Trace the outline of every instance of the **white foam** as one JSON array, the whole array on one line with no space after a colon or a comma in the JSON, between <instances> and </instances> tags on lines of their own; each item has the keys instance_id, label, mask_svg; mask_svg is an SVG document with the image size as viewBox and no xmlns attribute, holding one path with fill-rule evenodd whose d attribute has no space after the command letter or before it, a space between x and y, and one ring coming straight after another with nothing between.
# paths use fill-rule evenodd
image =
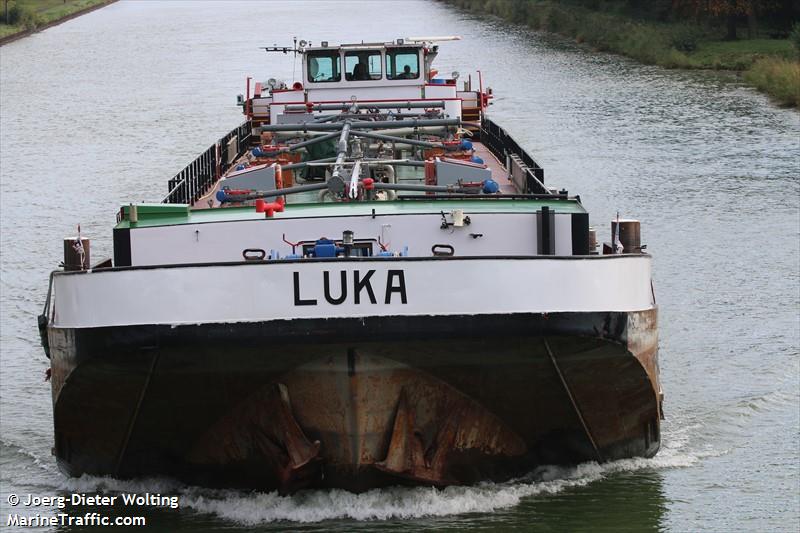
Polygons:
<instances>
[{"instance_id":1,"label":"white foam","mask_svg":"<svg viewBox=\"0 0 800 533\"><path fill-rule=\"evenodd\" d=\"M428 488L405 488L397 487L373 490L362 494L355 494L340 490L314 490L291 496L280 496L276 493L231 494L224 498L208 498L202 495L181 497L182 505L204 513L211 513L228 520L245 525L279 521L288 521L304 523L346 518L357 520L384 520L396 518L406 519L427 516L443 516L474 512L488 512L517 505L523 497L545 492L559 492L564 486L589 483L587 480L564 481L560 480L535 484L520 483L503 485L486 484L470 487L449 487L443 490Z\"/></svg>"},{"instance_id":2,"label":"white foam","mask_svg":"<svg viewBox=\"0 0 800 533\"><path fill-rule=\"evenodd\" d=\"M340 490L317 490L307 491L291 496L281 496L276 493L256 493L246 494L230 491L212 496L201 491L191 490L181 497L181 505L202 513L209 513L236 523L249 526L278 521L287 521L305 523L336 519L381 520L444 516L478 512L489 512L516 506L525 498L542 494L554 494L567 489L581 487L597 481L611 474L649 469L676 468L692 466L701 459L696 455L679 453L679 448L666 448L653 459L635 458L600 464L592 462L572 467L542 466L524 478L504 483L487 483L466 487L449 487L445 489L396 487L372 490L358 495Z\"/></svg>"},{"instance_id":3,"label":"white foam","mask_svg":"<svg viewBox=\"0 0 800 533\"><path fill-rule=\"evenodd\" d=\"M360 494L339 490L309 490L290 496L282 496L275 493L248 493L230 490L216 490L184 485L174 480L158 478L127 481L104 477L85 476L64 481L63 489L81 492L153 492L180 496L180 507L200 513L211 514L228 521L247 526L281 521L308 523L337 519L349 519L361 521L420 518L491 512L516 506L525 498L545 494L554 494L568 489L583 487L616 473L691 467L706 457L724 454L709 447L701 450L687 451L693 426L689 423L675 431L662 444L662 450L653 458L631 458L601 464L590 462L571 467L546 466L538 468L525 477L503 483L485 483L463 487L449 487L445 489L398 487L376 489Z\"/></svg>"}]
</instances>

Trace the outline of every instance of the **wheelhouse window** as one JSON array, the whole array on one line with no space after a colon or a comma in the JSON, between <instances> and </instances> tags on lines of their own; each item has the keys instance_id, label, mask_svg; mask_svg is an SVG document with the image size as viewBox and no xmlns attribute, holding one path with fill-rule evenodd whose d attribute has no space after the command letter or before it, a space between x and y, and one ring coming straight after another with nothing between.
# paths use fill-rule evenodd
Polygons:
<instances>
[{"instance_id":1,"label":"wheelhouse window","mask_svg":"<svg viewBox=\"0 0 800 533\"><path fill-rule=\"evenodd\" d=\"M345 53L345 76L348 81L378 80L382 78L381 61L381 53L377 50L371 50L367 51L351 51Z\"/></svg>"},{"instance_id":2,"label":"wheelhouse window","mask_svg":"<svg viewBox=\"0 0 800 533\"><path fill-rule=\"evenodd\" d=\"M309 82L319 83L322 82L337 82L341 81L341 66L340 57L338 51L318 51L307 53L308 77Z\"/></svg>"},{"instance_id":3,"label":"wheelhouse window","mask_svg":"<svg viewBox=\"0 0 800 533\"><path fill-rule=\"evenodd\" d=\"M420 75L418 50L405 48L403 49L387 49L386 56L386 75L387 79L417 79Z\"/></svg>"}]
</instances>

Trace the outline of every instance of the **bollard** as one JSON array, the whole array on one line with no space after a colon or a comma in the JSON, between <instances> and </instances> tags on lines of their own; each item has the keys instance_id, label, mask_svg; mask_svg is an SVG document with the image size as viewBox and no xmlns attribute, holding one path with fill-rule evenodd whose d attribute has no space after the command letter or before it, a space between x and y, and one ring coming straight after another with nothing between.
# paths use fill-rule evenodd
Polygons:
<instances>
[{"instance_id":1,"label":"bollard","mask_svg":"<svg viewBox=\"0 0 800 533\"><path fill-rule=\"evenodd\" d=\"M81 238L81 242L83 247L83 261L81 262L79 247L76 247L77 242L77 238L64 238L64 255L63 266L66 271L85 270L89 270L90 260L90 240L85 238Z\"/></svg>"}]
</instances>

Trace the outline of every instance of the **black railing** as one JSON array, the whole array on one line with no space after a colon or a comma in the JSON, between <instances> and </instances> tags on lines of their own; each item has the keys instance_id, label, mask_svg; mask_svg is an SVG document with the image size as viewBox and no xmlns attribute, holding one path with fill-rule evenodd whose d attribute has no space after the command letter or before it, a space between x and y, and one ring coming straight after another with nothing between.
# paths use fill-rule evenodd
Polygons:
<instances>
[{"instance_id":1,"label":"black railing","mask_svg":"<svg viewBox=\"0 0 800 533\"><path fill-rule=\"evenodd\" d=\"M218 141L220 148L221 174L226 172L232 163L239 157L249 148L252 125L249 120L240 125ZM228 146L232 138L237 138L236 146L238 151L229 158Z\"/></svg>"},{"instance_id":2,"label":"black railing","mask_svg":"<svg viewBox=\"0 0 800 533\"><path fill-rule=\"evenodd\" d=\"M237 127L219 140L168 182L169 192L161 203L180 204L193 204L209 190L229 168L231 164L249 148L251 125L249 121ZM229 144L232 138L237 138L235 154L229 154Z\"/></svg>"},{"instance_id":3,"label":"black railing","mask_svg":"<svg viewBox=\"0 0 800 533\"><path fill-rule=\"evenodd\" d=\"M528 176L525 193L532 194L550 194L549 190L544 186L544 169L504 130L489 119L484 117L481 124L480 140L502 162L507 165L507 154L514 154L518 156L527 168Z\"/></svg>"}]
</instances>

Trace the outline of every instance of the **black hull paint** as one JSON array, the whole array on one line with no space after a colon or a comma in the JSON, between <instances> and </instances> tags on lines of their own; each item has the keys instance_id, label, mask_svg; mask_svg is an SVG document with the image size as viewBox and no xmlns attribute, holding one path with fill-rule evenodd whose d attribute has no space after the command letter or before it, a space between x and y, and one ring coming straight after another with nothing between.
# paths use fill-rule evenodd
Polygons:
<instances>
[{"instance_id":1,"label":"black hull paint","mask_svg":"<svg viewBox=\"0 0 800 533\"><path fill-rule=\"evenodd\" d=\"M566 313L519 315L441 316L303 320L190 326L138 326L78 330L48 329L52 359L56 455L60 466L70 475L92 474L125 477L168 475L203 485L289 490L312 486L361 490L389 484L444 485L518 476L541 464L564 464L652 455L658 451L660 410L654 346L644 351L632 336L647 336L655 326L655 310L638 313ZM648 315L647 321L631 320L633 314Z\"/></svg>"}]
</instances>

